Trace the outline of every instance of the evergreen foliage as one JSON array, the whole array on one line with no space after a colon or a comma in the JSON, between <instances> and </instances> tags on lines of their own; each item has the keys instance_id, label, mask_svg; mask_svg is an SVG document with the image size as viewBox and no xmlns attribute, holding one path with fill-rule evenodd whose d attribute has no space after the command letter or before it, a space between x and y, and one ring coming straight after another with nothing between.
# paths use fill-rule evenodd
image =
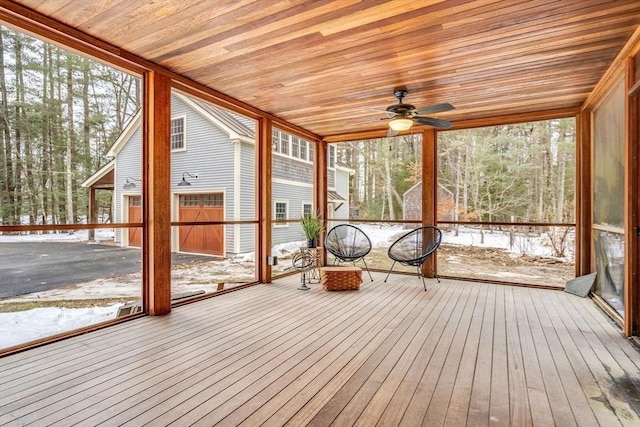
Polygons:
<instances>
[{"instance_id":1,"label":"evergreen foliage","mask_svg":"<svg viewBox=\"0 0 640 427\"><path fill-rule=\"evenodd\" d=\"M107 162L106 153L126 124L139 107L140 79L0 25L0 90L2 98L0 129L1 140L0 181L1 222L6 225L25 223L24 218L28 218L28 224L60 224L81 222L87 215L87 191L79 185ZM111 194L99 194L98 204L103 206L102 213L110 212Z\"/></svg>"}]
</instances>

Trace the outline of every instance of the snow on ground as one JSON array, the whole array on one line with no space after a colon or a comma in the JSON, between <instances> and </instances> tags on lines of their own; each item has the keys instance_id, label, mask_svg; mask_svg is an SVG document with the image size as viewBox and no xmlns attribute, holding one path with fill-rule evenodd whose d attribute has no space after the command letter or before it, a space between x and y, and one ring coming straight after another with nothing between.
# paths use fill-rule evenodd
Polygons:
<instances>
[{"instance_id":1,"label":"snow on ground","mask_svg":"<svg viewBox=\"0 0 640 427\"><path fill-rule=\"evenodd\" d=\"M76 329L80 328L115 318L119 305L114 305L106 307L97 307L77 309L48 307L19 312L0 313L0 348L5 348Z\"/></svg>"},{"instance_id":2,"label":"snow on ground","mask_svg":"<svg viewBox=\"0 0 640 427\"><path fill-rule=\"evenodd\" d=\"M120 303L106 307L76 308L37 308L22 312L0 313L0 349L115 318ZM215 292L218 282L246 281L253 277L255 253L236 255L233 259L189 265L172 270L172 291L176 293L194 290L194 286L207 292ZM69 286L5 301L94 299L120 297L140 299L141 287L140 272L115 278L103 278L83 284ZM551 250L544 242L544 236L525 237L516 235L510 248L508 231L485 231L482 243L479 229L460 227L458 237L451 231L444 231L442 243L507 249L515 255L524 254L542 256L550 256ZM368 235L374 248L388 247L398 236L410 230L399 225L359 224L360 228ZM0 242L69 241L88 241L88 229L68 233L48 233L21 235L0 235ZM287 258L305 244L303 240L273 246L272 254ZM96 229L96 242L113 241L113 229ZM289 268L284 261L282 269Z\"/></svg>"},{"instance_id":3,"label":"snow on ground","mask_svg":"<svg viewBox=\"0 0 640 427\"><path fill-rule=\"evenodd\" d=\"M113 242L114 238L114 229L95 229L95 241L91 242L88 241L88 230L80 230L68 232L64 231L59 233L39 232L32 232L28 234L0 234L0 242L36 242L59 241L85 241L89 243Z\"/></svg>"}]
</instances>

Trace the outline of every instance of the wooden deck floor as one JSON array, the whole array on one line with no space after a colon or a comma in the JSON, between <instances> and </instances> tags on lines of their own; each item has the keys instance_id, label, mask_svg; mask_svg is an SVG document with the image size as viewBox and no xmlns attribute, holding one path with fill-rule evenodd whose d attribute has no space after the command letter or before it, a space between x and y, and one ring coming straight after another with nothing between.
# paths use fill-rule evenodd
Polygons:
<instances>
[{"instance_id":1,"label":"wooden deck floor","mask_svg":"<svg viewBox=\"0 0 640 427\"><path fill-rule=\"evenodd\" d=\"M427 293L417 277L396 275L385 284L383 274L374 274L375 283L365 281L360 291L325 292L316 284L307 292L297 290L296 276L177 308L170 315L157 318L148 317L0 359L0 425L116 425L139 426L288 425L337 426L536 425L541 426L640 425L640 355L589 300L557 291L459 282L429 280Z\"/></svg>"}]
</instances>

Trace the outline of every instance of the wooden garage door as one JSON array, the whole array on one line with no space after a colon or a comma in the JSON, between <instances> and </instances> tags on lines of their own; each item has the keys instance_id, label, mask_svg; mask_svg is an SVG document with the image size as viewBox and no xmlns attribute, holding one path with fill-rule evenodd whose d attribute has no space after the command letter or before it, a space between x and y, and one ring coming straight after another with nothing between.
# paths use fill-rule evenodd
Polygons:
<instances>
[{"instance_id":1,"label":"wooden garage door","mask_svg":"<svg viewBox=\"0 0 640 427\"><path fill-rule=\"evenodd\" d=\"M142 222L141 196L128 196L128 223L138 223ZM141 227L137 228L128 228L128 245L130 246L141 247L142 228Z\"/></svg>"},{"instance_id":2,"label":"wooden garage door","mask_svg":"<svg viewBox=\"0 0 640 427\"><path fill-rule=\"evenodd\" d=\"M219 255L223 255L223 233L224 227L221 225L205 225L203 226L180 226L179 237L180 244L179 250L185 252L201 253L206 254ZM179 212L179 221L183 222L204 221L222 221L224 218L224 198L222 193L208 194L181 195L179 199L180 203Z\"/></svg>"}]
</instances>

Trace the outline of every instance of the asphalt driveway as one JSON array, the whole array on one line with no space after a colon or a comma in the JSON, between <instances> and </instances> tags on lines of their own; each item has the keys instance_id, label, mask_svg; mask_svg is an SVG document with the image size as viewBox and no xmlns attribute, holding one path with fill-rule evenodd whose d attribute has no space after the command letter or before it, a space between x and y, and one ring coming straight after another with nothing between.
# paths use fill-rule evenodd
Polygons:
<instances>
[{"instance_id":1,"label":"asphalt driveway","mask_svg":"<svg viewBox=\"0 0 640 427\"><path fill-rule=\"evenodd\" d=\"M0 298L4 298L36 292L44 291L71 284L82 283L100 278L138 272L141 268L141 253L140 249L98 244L89 244L85 242L20 242L0 243ZM201 260L212 259L206 256L178 253L173 253L172 264L176 265Z\"/></svg>"}]
</instances>

